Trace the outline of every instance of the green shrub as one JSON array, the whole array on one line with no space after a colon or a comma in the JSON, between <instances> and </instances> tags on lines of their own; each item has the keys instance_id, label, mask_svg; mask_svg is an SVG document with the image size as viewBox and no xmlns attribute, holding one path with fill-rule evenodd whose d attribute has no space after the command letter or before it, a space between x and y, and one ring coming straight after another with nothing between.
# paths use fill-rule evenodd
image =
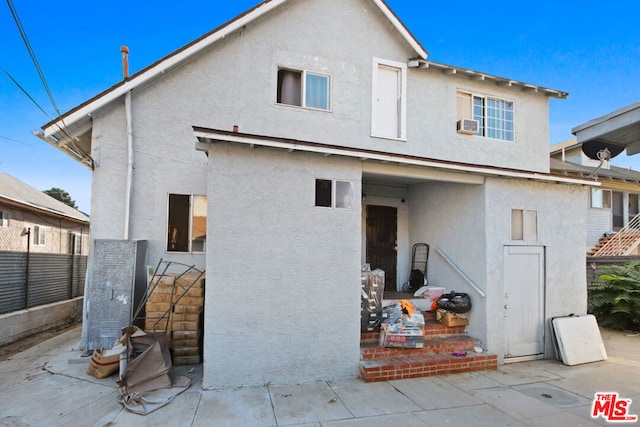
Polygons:
<instances>
[{"instance_id":1,"label":"green shrub","mask_svg":"<svg viewBox=\"0 0 640 427\"><path fill-rule=\"evenodd\" d=\"M640 274L638 270L639 262L620 265L602 266L603 274L599 276L599 280L588 285L588 311L597 317L599 325L613 329L628 330L640 330Z\"/></svg>"}]
</instances>

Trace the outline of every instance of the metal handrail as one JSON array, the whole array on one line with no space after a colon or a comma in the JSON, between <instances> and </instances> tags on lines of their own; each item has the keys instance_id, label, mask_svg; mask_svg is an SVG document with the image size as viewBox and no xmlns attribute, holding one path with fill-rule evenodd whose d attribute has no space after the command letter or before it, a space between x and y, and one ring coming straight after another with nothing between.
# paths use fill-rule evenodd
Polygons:
<instances>
[{"instance_id":1,"label":"metal handrail","mask_svg":"<svg viewBox=\"0 0 640 427\"><path fill-rule=\"evenodd\" d=\"M486 293L475 284L472 279L454 263L452 259L448 256L438 247L435 247L436 251L455 271L475 290L481 297L486 298Z\"/></svg>"},{"instance_id":2,"label":"metal handrail","mask_svg":"<svg viewBox=\"0 0 640 427\"><path fill-rule=\"evenodd\" d=\"M628 251L630 247L624 247L622 242L629 243L634 243L640 240L640 234L634 234L630 236L628 232L636 232L640 233L640 214L638 214L627 223L627 225L617 232L600 248L595 252L593 256L622 255L626 255L626 253L621 253Z\"/></svg>"}]
</instances>

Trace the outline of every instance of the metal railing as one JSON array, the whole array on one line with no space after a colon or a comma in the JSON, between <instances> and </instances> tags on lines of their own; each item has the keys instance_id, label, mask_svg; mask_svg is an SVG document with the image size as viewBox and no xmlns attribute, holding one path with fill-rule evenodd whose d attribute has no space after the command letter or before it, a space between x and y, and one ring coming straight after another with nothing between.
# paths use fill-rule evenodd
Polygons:
<instances>
[{"instance_id":1,"label":"metal railing","mask_svg":"<svg viewBox=\"0 0 640 427\"><path fill-rule=\"evenodd\" d=\"M629 255L640 243L640 213L633 218L619 231L613 234L606 243L595 252L592 256L596 257L601 256L622 256Z\"/></svg>"},{"instance_id":2,"label":"metal railing","mask_svg":"<svg viewBox=\"0 0 640 427\"><path fill-rule=\"evenodd\" d=\"M454 263L452 259L448 256L438 247L436 247L436 252L456 271L481 297L486 298L486 293L475 284L471 278Z\"/></svg>"}]
</instances>

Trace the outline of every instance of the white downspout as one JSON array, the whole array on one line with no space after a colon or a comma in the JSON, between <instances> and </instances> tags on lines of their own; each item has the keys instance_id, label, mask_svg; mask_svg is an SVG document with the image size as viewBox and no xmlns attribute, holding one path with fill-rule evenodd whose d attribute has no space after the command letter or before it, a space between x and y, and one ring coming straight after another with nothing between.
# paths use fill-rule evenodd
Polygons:
<instances>
[{"instance_id":1,"label":"white downspout","mask_svg":"<svg viewBox=\"0 0 640 427\"><path fill-rule=\"evenodd\" d=\"M131 96L131 91L128 91L125 96L125 111L126 119L127 141L127 151L128 155L126 184L125 195L124 231L124 240L129 240L130 218L130 211L132 187L133 161L133 136L132 119ZM124 80L128 80L128 48L122 45L121 49L123 65Z\"/></svg>"}]
</instances>

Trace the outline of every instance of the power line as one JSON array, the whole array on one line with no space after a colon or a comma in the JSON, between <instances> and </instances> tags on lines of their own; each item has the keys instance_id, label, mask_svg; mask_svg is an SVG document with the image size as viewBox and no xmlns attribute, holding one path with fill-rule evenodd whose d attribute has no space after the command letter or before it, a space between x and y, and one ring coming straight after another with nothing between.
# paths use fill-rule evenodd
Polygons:
<instances>
[{"instance_id":1,"label":"power line","mask_svg":"<svg viewBox=\"0 0 640 427\"><path fill-rule=\"evenodd\" d=\"M46 80L43 72L38 61L34 51L30 43L25 30L18 16L17 11L14 6L12 0L7 0L8 5L15 22L32 61L47 93L55 111L61 116L61 114L54 99L53 95Z\"/></svg>"},{"instance_id":2,"label":"power line","mask_svg":"<svg viewBox=\"0 0 640 427\"><path fill-rule=\"evenodd\" d=\"M0 139L4 139L9 141L24 145L29 146L35 147L35 145L31 144L21 141L8 137L1 135L0 134Z\"/></svg>"},{"instance_id":3,"label":"power line","mask_svg":"<svg viewBox=\"0 0 640 427\"><path fill-rule=\"evenodd\" d=\"M58 116L58 120L61 122L62 126L56 125L58 128L65 136L74 147L74 149L83 155L91 159L90 155L86 153L78 147L70 133L67 131L67 127L58 108L52 93L32 47L22 24L18 16L17 10L13 4L12 0L7 0L7 3L30 57L32 60L42 83L47 93L52 105ZM49 118L51 117L34 101L32 97L28 95L24 89L18 84L18 86ZM16 85L18 83L9 75Z\"/></svg>"},{"instance_id":4,"label":"power line","mask_svg":"<svg viewBox=\"0 0 640 427\"><path fill-rule=\"evenodd\" d=\"M43 108L17 81L5 68L0 66L1 67L3 71L16 86L35 104L50 120L51 118L50 116Z\"/></svg>"}]
</instances>

